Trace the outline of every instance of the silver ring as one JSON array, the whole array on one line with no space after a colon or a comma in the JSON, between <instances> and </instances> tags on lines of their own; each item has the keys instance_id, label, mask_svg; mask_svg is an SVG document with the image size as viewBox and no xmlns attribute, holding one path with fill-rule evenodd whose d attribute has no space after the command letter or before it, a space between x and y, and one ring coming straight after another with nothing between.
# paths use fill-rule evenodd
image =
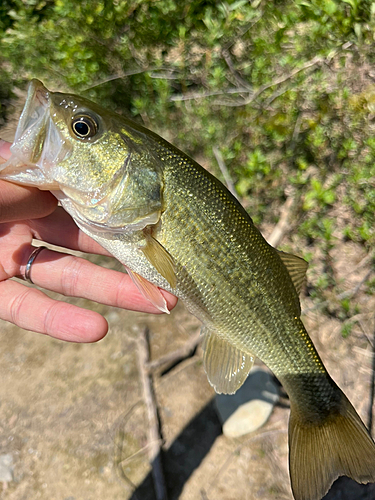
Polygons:
<instances>
[{"instance_id":1,"label":"silver ring","mask_svg":"<svg viewBox=\"0 0 375 500\"><path fill-rule=\"evenodd\" d=\"M48 248L44 246L40 246L40 247L35 248L30 255L26 265L25 272L25 280L32 284L34 284L32 280L30 275L31 271L31 267L37 257L42 250Z\"/></svg>"}]
</instances>

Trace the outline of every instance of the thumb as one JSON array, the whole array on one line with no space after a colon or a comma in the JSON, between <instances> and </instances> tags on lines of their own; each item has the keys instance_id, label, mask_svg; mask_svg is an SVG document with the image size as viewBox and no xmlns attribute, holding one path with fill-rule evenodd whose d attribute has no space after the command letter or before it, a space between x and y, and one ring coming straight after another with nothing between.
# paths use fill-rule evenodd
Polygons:
<instances>
[{"instance_id":1,"label":"thumb","mask_svg":"<svg viewBox=\"0 0 375 500\"><path fill-rule=\"evenodd\" d=\"M40 218L51 214L55 209L57 205L57 199L49 192L45 191L41 191L36 188L28 187L12 184L4 180L0 180L0 222L9 222L19 220ZM9 158L11 154L10 149L10 143L0 139L0 163Z\"/></svg>"}]
</instances>

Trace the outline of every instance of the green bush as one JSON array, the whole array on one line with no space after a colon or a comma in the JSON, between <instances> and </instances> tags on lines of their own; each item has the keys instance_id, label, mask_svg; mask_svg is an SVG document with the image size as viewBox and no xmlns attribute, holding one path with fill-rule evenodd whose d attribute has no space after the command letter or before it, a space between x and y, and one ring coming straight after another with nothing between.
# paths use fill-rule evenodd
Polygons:
<instances>
[{"instance_id":1,"label":"green bush","mask_svg":"<svg viewBox=\"0 0 375 500\"><path fill-rule=\"evenodd\" d=\"M238 192L255 221L259 223L276 222L281 204L291 190L298 199L300 209L294 229L301 237L324 243L339 229L341 236L369 245L374 244L375 180L373 164L375 142L373 138L375 99L374 77L370 69L374 64L375 2L360 0L263 1L259 0L216 1L138 0L118 1L96 0L5 0L0 7L1 72L0 115L4 119L11 89L14 85L22 87L32 77L40 78L53 89L68 90L83 94L135 119L158 132L212 169L216 175L221 176L212 151L214 146L219 147ZM341 203L347 207L349 215L337 227L337 218L330 217ZM330 218L332 228L322 222Z\"/></svg>"}]
</instances>

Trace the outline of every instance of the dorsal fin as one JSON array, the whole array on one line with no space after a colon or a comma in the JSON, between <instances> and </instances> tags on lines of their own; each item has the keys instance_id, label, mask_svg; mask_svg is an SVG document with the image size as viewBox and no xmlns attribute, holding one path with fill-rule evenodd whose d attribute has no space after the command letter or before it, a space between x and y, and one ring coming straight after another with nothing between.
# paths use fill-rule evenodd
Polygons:
<instances>
[{"instance_id":1,"label":"dorsal fin","mask_svg":"<svg viewBox=\"0 0 375 500\"><path fill-rule=\"evenodd\" d=\"M299 257L292 254L277 250L280 257L287 269L289 273L296 290L298 294L300 293L305 277L308 266L308 263L303 259Z\"/></svg>"},{"instance_id":2,"label":"dorsal fin","mask_svg":"<svg viewBox=\"0 0 375 500\"><path fill-rule=\"evenodd\" d=\"M203 327L201 333L205 335L203 344L204 356L204 367L209 381L217 393L233 394L239 389L246 379L251 368L254 362L254 357L250 354L240 350L231 344L226 340L220 337L214 332L210 331L207 327Z\"/></svg>"}]
</instances>

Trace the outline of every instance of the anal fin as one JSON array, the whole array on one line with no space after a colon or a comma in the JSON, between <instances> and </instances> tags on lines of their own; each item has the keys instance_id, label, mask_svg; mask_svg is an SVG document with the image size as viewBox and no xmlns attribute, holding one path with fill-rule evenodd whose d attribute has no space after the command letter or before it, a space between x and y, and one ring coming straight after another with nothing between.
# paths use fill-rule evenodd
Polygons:
<instances>
[{"instance_id":1,"label":"anal fin","mask_svg":"<svg viewBox=\"0 0 375 500\"><path fill-rule=\"evenodd\" d=\"M209 381L217 393L229 394L233 394L239 389L246 379L254 363L254 357L249 353L242 351L231 344L226 340L220 337L214 332L210 331L207 327L203 327L202 332L205 336L203 344L204 356L204 367Z\"/></svg>"}]
</instances>

